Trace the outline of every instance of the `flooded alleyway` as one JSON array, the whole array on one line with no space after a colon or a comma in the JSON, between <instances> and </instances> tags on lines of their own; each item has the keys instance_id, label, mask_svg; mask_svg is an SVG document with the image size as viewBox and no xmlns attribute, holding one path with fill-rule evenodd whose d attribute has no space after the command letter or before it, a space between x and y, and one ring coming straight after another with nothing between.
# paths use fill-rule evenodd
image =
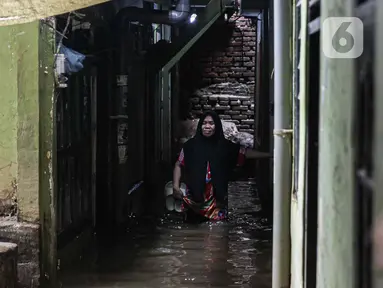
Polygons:
<instances>
[{"instance_id":1,"label":"flooded alleyway","mask_svg":"<svg viewBox=\"0 0 383 288\"><path fill-rule=\"evenodd\" d=\"M176 215L168 215L155 223L149 220L136 226L113 246L107 249L99 249L98 253L94 254L90 265L79 265L83 268L73 267L73 271L66 271L62 273L62 287L111 287L157 288L174 287L180 288L231 287L243 287L266 288L271 287L271 263L272 239L271 226L259 216L260 204L256 194L254 182L234 182L230 187L229 201L230 205L230 221L217 223L206 223L195 225L182 223L180 218Z\"/></svg>"}]
</instances>

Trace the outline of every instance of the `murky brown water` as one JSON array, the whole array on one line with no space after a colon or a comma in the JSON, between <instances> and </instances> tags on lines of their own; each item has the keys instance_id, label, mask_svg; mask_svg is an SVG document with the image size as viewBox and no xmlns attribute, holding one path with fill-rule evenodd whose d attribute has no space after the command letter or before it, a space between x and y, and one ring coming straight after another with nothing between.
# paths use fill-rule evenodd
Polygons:
<instances>
[{"instance_id":1,"label":"murky brown water","mask_svg":"<svg viewBox=\"0 0 383 288\"><path fill-rule=\"evenodd\" d=\"M230 206L230 218L229 222L194 224L183 224L177 216L171 215L163 219L158 223L146 224L137 227L128 235L111 248L99 251L93 264L81 270L76 268L77 272L64 273L63 279L63 287L106 287L161 288L173 287L182 288L231 287L244 287L266 288L271 287L271 227L267 225L265 220L256 215L259 208L259 203L254 191L254 185L248 182L235 182L230 188L229 202Z\"/></svg>"}]
</instances>

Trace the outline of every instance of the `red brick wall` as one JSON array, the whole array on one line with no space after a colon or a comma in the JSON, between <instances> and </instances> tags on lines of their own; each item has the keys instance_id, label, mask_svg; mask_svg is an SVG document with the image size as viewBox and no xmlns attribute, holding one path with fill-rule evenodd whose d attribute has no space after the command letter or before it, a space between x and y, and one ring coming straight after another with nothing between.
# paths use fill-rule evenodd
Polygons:
<instances>
[{"instance_id":1,"label":"red brick wall","mask_svg":"<svg viewBox=\"0 0 383 288\"><path fill-rule=\"evenodd\" d=\"M206 44L217 49L215 51L207 50L202 52L200 60L203 67L203 79L202 83L209 84L236 81L242 83L247 83L255 80L255 59L256 37L256 28L251 26L248 20L234 16L230 20L230 24L218 25L212 29L211 33L208 33L208 39L204 39ZM215 37L219 37L221 33L227 37L231 36L226 43L222 43L218 39L218 43L227 44L222 47L216 47L213 41L217 41ZM221 32L221 30L226 30L225 32Z\"/></svg>"},{"instance_id":2,"label":"red brick wall","mask_svg":"<svg viewBox=\"0 0 383 288\"><path fill-rule=\"evenodd\" d=\"M256 26L252 24L250 20L233 15L227 24L223 20L212 26L185 56L181 62L181 90L184 92L181 110L183 109L183 115L191 114L196 117L200 112L209 109L214 108L214 103L210 103L211 97L206 98L205 91L214 94L225 94L224 98L231 95L234 97L239 96L246 96L240 108L237 99L221 99L224 103L219 103L221 107L219 112L223 119L231 121L243 127L238 127L252 133L254 128L253 123L249 124L254 117L254 97L256 46ZM229 85L214 85L228 82L232 83ZM225 105L227 101L228 105L223 111L222 104ZM197 90L209 86L209 89ZM243 111L242 115L238 115L238 111Z\"/></svg>"},{"instance_id":3,"label":"red brick wall","mask_svg":"<svg viewBox=\"0 0 383 288\"><path fill-rule=\"evenodd\" d=\"M221 23L215 24L207 31L182 60L181 67L184 76L192 76L181 79L183 86L191 86L186 83L187 79L194 79L193 88L200 88L215 83L230 82L237 81L241 83L247 83L255 80L256 26L252 25L250 20L235 15L230 18L229 23Z\"/></svg>"}]
</instances>

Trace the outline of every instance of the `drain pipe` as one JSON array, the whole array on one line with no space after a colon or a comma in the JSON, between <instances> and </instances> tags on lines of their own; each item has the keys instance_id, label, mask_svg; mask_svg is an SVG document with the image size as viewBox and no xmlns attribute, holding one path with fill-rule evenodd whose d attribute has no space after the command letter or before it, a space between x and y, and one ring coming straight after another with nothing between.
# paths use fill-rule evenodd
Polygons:
<instances>
[{"instance_id":1,"label":"drain pipe","mask_svg":"<svg viewBox=\"0 0 383 288\"><path fill-rule=\"evenodd\" d=\"M290 286L290 226L291 176L291 149L290 145L291 105L290 101L291 87L290 47L291 21L290 17L291 7L291 1L281 0L274 0L274 70L274 109L275 113L274 126L274 195L273 218L273 253L272 276L272 288L286 288Z\"/></svg>"},{"instance_id":2,"label":"drain pipe","mask_svg":"<svg viewBox=\"0 0 383 288\"><path fill-rule=\"evenodd\" d=\"M179 0L174 10L150 10L142 8L135 7L129 6L124 8L119 11L116 17L120 23L127 19L131 22L137 21L141 23L154 23L161 24L174 25L184 23L188 19L190 12L190 0Z\"/></svg>"}]
</instances>

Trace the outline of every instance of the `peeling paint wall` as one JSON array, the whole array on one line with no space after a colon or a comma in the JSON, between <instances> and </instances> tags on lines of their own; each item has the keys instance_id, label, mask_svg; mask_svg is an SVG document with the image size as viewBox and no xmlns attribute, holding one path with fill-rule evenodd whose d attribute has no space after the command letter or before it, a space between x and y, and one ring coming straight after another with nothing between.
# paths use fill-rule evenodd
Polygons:
<instances>
[{"instance_id":1,"label":"peeling paint wall","mask_svg":"<svg viewBox=\"0 0 383 288\"><path fill-rule=\"evenodd\" d=\"M306 111L307 107L306 103L307 91L307 68L308 63L307 54L307 46L308 36L307 32L308 10L308 0L303 0L301 3L300 13L299 14L294 11L294 18L293 41L300 33L301 37L301 42L292 41L293 49L293 54L295 65L300 65L300 69L294 72L299 80L297 84L299 88L299 95L294 95L295 97L299 96L299 105L297 108L299 112L295 116L299 124L299 131L295 130L294 133L298 133L298 141L293 143L298 147L298 154L294 158L295 164L298 168L298 176L296 180L292 173L292 182L297 181L294 186L298 189L292 194L291 201L291 221L290 225L291 237L291 287L296 288L300 288L305 287L304 270L305 251L304 242L304 227L305 223L304 219L305 215L304 210L305 209L306 161L307 118ZM297 55L296 51L299 51L299 58ZM296 1L294 1L294 8L296 5ZM300 28L297 29L296 25ZM295 152L295 148L292 150Z\"/></svg>"},{"instance_id":2,"label":"peeling paint wall","mask_svg":"<svg viewBox=\"0 0 383 288\"><path fill-rule=\"evenodd\" d=\"M17 196L19 211L18 215L20 220L31 222L37 222L39 218L39 201L38 197L39 193L39 113L39 73L38 52L39 30L39 21L28 24L19 25L19 32L17 37L18 47L17 53L18 67L17 78L18 92L17 99L18 103L17 107L18 115L17 135L18 171L18 192Z\"/></svg>"},{"instance_id":3,"label":"peeling paint wall","mask_svg":"<svg viewBox=\"0 0 383 288\"><path fill-rule=\"evenodd\" d=\"M55 251L47 243L51 244L56 250L56 242L50 238L46 240L49 233L55 235L55 229L48 230L53 218L44 210L43 214L45 221L40 226L40 200L44 199L51 203L52 196L49 187L44 186L40 189L40 178L44 175L50 176L45 169L40 174L40 150L41 138L48 144L53 146L51 138L45 138L40 125L53 125L51 109L40 110L44 103L48 101L52 107L53 99L53 73L47 71L53 71L53 49L46 52L52 57L43 58L45 62L39 60L44 56L45 46L54 47L54 37L42 37L42 33L45 22L36 21L31 23L4 27L0 27L0 68L1 72L0 91L1 98L0 117L0 216L17 215L17 217L0 218L0 241L11 242L18 244L18 278L21 287L39 287L40 273L40 267L43 275L51 276L46 267L56 267L55 259L51 260L45 260L53 255ZM46 112L50 116L47 122L41 113ZM50 160L48 164L43 163L42 168L52 164ZM51 207L43 202L42 208ZM45 160L47 154L42 151ZM54 35L52 30L49 35Z\"/></svg>"}]
</instances>

